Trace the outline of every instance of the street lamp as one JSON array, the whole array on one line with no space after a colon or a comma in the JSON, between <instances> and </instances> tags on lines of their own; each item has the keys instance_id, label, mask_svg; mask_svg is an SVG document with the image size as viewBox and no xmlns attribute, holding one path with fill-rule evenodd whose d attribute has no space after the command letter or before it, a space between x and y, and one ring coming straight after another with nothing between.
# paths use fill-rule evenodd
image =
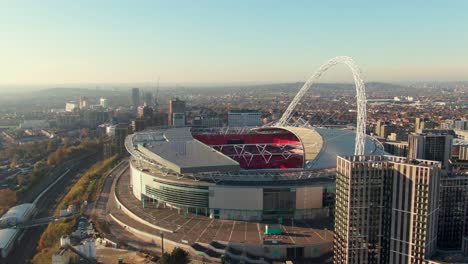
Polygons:
<instances>
[{"instance_id":1,"label":"street lamp","mask_svg":"<svg viewBox=\"0 0 468 264\"><path fill-rule=\"evenodd\" d=\"M160 233L161 243L161 247L162 255L164 254L164 234L161 230Z\"/></svg>"}]
</instances>

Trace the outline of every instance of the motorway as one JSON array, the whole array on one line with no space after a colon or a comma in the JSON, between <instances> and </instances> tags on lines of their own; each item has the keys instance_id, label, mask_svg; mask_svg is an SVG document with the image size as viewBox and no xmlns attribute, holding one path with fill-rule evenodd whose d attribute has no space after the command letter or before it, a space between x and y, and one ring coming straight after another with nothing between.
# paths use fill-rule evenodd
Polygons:
<instances>
[{"instance_id":1,"label":"motorway","mask_svg":"<svg viewBox=\"0 0 468 264\"><path fill-rule=\"evenodd\" d=\"M80 173L87 169L95 163L97 159L96 155L93 155L78 161L71 167L62 170L70 169L70 172L54 186L38 201L36 206L37 212L36 219L53 215L60 200L69 190L68 186L78 177ZM36 253L36 249L41 235L47 226L38 226L26 229L24 232L20 242L6 259L0 261L0 263L13 263L17 264L28 263Z\"/></svg>"}]
</instances>

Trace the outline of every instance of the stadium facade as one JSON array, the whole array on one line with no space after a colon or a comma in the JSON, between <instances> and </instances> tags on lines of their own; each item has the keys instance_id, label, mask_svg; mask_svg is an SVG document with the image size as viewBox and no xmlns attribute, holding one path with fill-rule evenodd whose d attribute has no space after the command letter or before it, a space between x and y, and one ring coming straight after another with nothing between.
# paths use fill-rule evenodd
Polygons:
<instances>
[{"instance_id":1,"label":"stadium facade","mask_svg":"<svg viewBox=\"0 0 468 264\"><path fill-rule=\"evenodd\" d=\"M171 207L216 219L255 221L284 218L302 220L326 217L333 213L334 199L336 156L341 155L352 155L354 151L355 130L285 126L280 127L198 129L185 127L148 130L130 135L126 138L126 147L131 155L131 174L130 186L134 196L142 202L143 208L147 202L156 203L160 206ZM367 155L384 153L381 145L367 137L365 151Z\"/></svg>"}]
</instances>

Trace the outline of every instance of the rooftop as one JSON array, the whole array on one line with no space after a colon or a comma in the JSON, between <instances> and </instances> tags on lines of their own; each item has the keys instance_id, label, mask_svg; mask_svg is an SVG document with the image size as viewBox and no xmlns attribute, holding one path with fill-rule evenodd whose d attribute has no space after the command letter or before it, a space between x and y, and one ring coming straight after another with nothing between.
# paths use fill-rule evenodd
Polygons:
<instances>
[{"instance_id":1,"label":"rooftop","mask_svg":"<svg viewBox=\"0 0 468 264\"><path fill-rule=\"evenodd\" d=\"M137 150L147 157L172 170L178 173L190 173L214 171L224 172L231 171L238 171L240 168L239 163L219 152L193 138L188 127L182 128L173 128L159 131L156 133L143 133L129 136L133 138L133 144L137 146Z\"/></svg>"},{"instance_id":2,"label":"rooftop","mask_svg":"<svg viewBox=\"0 0 468 264\"><path fill-rule=\"evenodd\" d=\"M18 231L18 229L8 228L10 229L0 229L0 249L7 248L10 244L14 242L13 240L15 239Z\"/></svg>"},{"instance_id":3,"label":"rooftop","mask_svg":"<svg viewBox=\"0 0 468 264\"><path fill-rule=\"evenodd\" d=\"M229 113L261 113L257 110L230 110Z\"/></svg>"},{"instance_id":4,"label":"rooftop","mask_svg":"<svg viewBox=\"0 0 468 264\"><path fill-rule=\"evenodd\" d=\"M0 221L13 218L19 221L28 220L24 218L34 207L35 206L31 203L24 203L26 204L21 204L10 208L0 219Z\"/></svg>"},{"instance_id":5,"label":"rooftop","mask_svg":"<svg viewBox=\"0 0 468 264\"><path fill-rule=\"evenodd\" d=\"M390 155L369 155L365 156L340 156L340 158L347 160L351 162L359 163L382 162L390 162L400 164L405 164L425 167L429 167L440 166L440 162L436 161L419 159L409 159L405 157L402 157Z\"/></svg>"}]
</instances>

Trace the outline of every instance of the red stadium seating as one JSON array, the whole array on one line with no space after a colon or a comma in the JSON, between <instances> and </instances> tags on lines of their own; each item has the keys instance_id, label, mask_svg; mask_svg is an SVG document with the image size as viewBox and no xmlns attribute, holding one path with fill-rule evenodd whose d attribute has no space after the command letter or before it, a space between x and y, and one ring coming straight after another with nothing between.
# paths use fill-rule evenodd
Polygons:
<instances>
[{"instance_id":1,"label":"red stadium seating","mask_svg":"<svg viewBox=\"0 0 468 264\"><path fill-rule=\"evenodd\" d=\"M300 141L294 134L289 133L256 134L251 133L247 134L193 134L194 138L210 146L237 161L243 169L275 169L298 168L303 168L304 160L301 149L302 145Z\"/></svg>"}]
</instances>

